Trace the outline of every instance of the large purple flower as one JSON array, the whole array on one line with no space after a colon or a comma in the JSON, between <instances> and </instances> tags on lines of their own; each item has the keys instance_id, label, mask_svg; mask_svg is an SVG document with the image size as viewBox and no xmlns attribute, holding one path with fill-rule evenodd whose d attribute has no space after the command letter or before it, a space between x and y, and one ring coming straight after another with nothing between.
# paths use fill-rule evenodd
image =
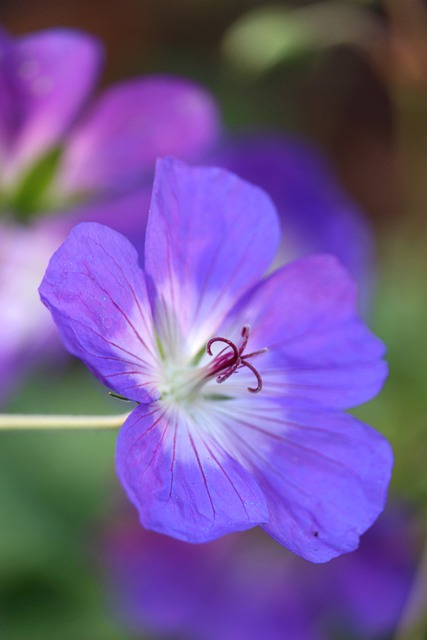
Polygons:
<instances>
[{"instance_id":1,"label":"large purple flower","mask_svg":"<svg viewBox=\"0 0 427 640\"><path fill-rule=\"evenodd\" d=\"M356 640L383 640L395 631L414 582L420 542L416 524L404 511L388 509L362 538L359 549L325 565L313 565L287 552L272 541L255 533L235 534L204 545L192 545L144 530L125 511L103 534L104 541L100 558L102 571L110 597L110 606L123 624L137 634L144 632L157 637L179 637L195 640L257 640L262 637L271 640L327 640L350 637Z\"/></svg>"},{"instance_id":2,"label":"large purple flower","mask_svg":"<svg viewBox=\"0 0 427 640\"><path fill-rule=\"evenodd\" d=\"M37 354L45 359L53 335L51 318L40 306L35 283L40 281L50 256L78 220L102 220L123 232L144 235L146 220L144 216L150 192L149 184L157 155L172 153L189 160L195 159L209 147L218 135L219 121L216 107L209 95L193 83L178 78L155 76L124 81L110 88L89 105L89 99L100 70L102 47L96 39L78 31L54 29L15 39L0 31L0 218L0 398L4 398L14 379Z\"/></svg>"},{"instance_id":3,"label":"large purple flower","mask_svg":"<svg viewBox=\"0 0 427 640\"><path fill-rule=\"evenodd\" d=\"M341 410L366 401L378 392L386 374L382 343L371 334L355 312L355 286L335 258L327 255L304 258L261 279L273 259L281 236L275 210L266 194L221 168L191 168L169 158L158 163L146 236L144 272L139 268L137 253L122 235L96 223L78 225L52 259L40 289L42 299L50 309L68 349L83 360L100 380L129 399L139 403L120 430L117 448L117 472L145 527L193 542L204 542L230 532L259 525L282 544L313 562L322 562L357 547L360 534L370 526L384 506L392 462L390 447L383 437Z\"/></svg>"}]
</instances>

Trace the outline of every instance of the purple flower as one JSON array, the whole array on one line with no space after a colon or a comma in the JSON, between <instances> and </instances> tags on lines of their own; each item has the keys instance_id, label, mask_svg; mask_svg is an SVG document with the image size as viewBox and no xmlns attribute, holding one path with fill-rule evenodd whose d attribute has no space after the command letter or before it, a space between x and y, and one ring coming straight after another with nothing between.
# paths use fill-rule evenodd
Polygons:
<instances>
[{"instance_id":1,"label":"purple flower","mask_svg":"<svg viewBox=\"0 0 427 640\"><path fill-rule=\"evenodd\" d=\"M81 32L63 29L54 29L18 38L12 38L0 32L0 80L2 91L0 119L0 153L2 160L1 189L13 206L26 170L52 149L61 148L52 185L47 185L48 194L39 194L43 204L51 204L48 198L53 198L54 204L64 205L82 195L116 192L141 183L141 174L152 171L156 157L172 152L190 159L196 159L218 136L218 117L216 107L208 95L192 83L178 78L155 76L124 81L105 91L102 96L84 110L99 74L102 48L96 39ZM52 189L59 202L51 194Z\"/></svg>"},{"instance_id":2,"label":"purple flower","mask_svg":"<svg viewBox=\"0 0 427 640\"><path fill-rule=\"evenodd\" d=\"M419 537L415 523L407 514L395 509L386 511L363 537L358 550L322 566L310 564L254 533L234 534L204 545L192 545L141 529L132 517L123 512L104 534L101 556L101 569L111 600L110 606L124 625L136 633L149 633L156 637L181 637L193 640L257 640L262 637L271 640L329 640L333 638L350 637L356 640L377 640L385 638L396 629L413 583L419 552Z\"/></svg>"},{"instance_id":3,"label":"purple flower","mask_svg":"<svg viewBox=\"0 0 427 640\"><path fill-rule=\"evenodd\" d=\"M39 224L31 227L20 225L2 223L0 227L0 349L0 399L4 399L8 393L12 391L16 381L33 362L43 356L45 360L50 356L54 356L56 341L52 340L54 326L49 315L36 297L40 277L46 267L48 258L61 242L64 234L48 225Z\"/></svg>"},{"instance_id":4,"label":"purple flower","mask_svg":"<svg viewBox=\"0 0 427 640\"><path fill-rule=\"evenodd\" d=\"M191 542L205 542L231 532L258 526L297 554L319 563L357 547L360 535L372 524L384 506L392 463L391 449L383 437L342 410L368 400L379 391L386 374L383 344L372 335L355 313L355 286L334 257L322 255L302 259L261 279L274 257L281 236L275 209L265 193L222 169L189 167L169 158L158 162L146 235L144 272L139 268L137 252L123 236L103 226L89 223L77 226L51 260L40 290L42 301L50 308L68 350L82 359L100 380L138 405L120 430L117 447L117 472L145 527Z\"/></svg>"},{"instance_id":5,"label":"purple flower","mask_svg":"<svg viewBox=\"0 0 427 640\"><path fill-rule=\"evenodd\" d=\"M50 256L78 220L104 221L122 232L143 235L146 221L144 215L150 192L149 184L157 155L172 153L190 160L195 159L209 147L218 135L219 123L216 106L210 96L195 84L178 78L155 76L124 81L108 89L94 101L88 101L100 72L102 48L95 38L78 31L55 29L15 38L0 31L0 215L0 244L2 248L0 259L0 398L4 398L14 380L36 357L45 359L54 334L52 321L39 302L35 283L40 281Z\"/></svg>"}]
</instances>

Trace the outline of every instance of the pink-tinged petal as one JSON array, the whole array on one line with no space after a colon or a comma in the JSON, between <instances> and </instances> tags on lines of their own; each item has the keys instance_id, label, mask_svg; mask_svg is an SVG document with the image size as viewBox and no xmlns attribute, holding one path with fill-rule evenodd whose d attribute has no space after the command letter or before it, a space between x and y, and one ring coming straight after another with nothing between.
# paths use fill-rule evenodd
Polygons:
<instances>
[{"instance_id":1,"label":"pink-tinged petal","mask_svg":"<svg viewBox=\"0 0 427 640\"><path fill-rule=\"evenodd\" d=\"M253 473L264 492L270 509L270 521L261 528L292 551L313 562L324 562L336 556L357 549L360 534L369 528L384 508L393 460L390 445L379 433L348 415L319 408L291 409L283 403L258 397L237 401L217 402L217 412L222 413L222 425L227 427L228 451Z\"/></svg>"},{"instance_id":2,"label":"pink-tinged petal","mask_svg":"<svg viewBox=\"0 0 427 640\"><path fill-rule=\"evenodd\" d=\"M2 179L7 183L13 180L17 173L42 154L59 143L61 138L75 119L86 100L98 75L102 51L100 43L93 37L78 31L63 29L57 29L37 33L14 40L12 54L9 60L9 74L14 93L15 134L10 149L11 157Z\"/></svg>"},{"instance_id":3,"label":"pink-tinged petal","mask_svg":"<svg viewBox=\"0 0 427 640\"><path fill-rule=\"evenodd\" d=\"M49 223L31 226L22 226L4 222L0 226L0 402L4 401L6 396L37 359L46 358L48 353L60 347L54 324L49 313L40 302L37 289L50 257L59 245L63 237L60 228L51 227Z\"/></svg>"},{"instance_id":4,"label":"pink-tinged petal","mask_svg":"<svg viewBox=\"0 0 427 640\"><path fill-rule=\"evenodd\" d=\"M89 220L104 223L132 239L134 245L143 250L145 234L146 216L149 206L150 190L146 188L90 205L42 218L37 224L25 226L3 222L0 226L0 404L37 361L46 362L65 353L50 313L41 303L37 289L51 257L76 223ZM139 257L141 263L141 251Z\"/></svg>"},{"instance_id":5,"label":"pink-tinged petal","mask_svg":"<svg viewBox=\"0 0 427 640\"><path fill-rule=\"evenodd\" d=\"M128 398L140 402L148 402L157 396L158 371L158 353L152 327L151 311L147 297L144 275L138 265L138 256L134 248L124 236L102 225L95 223L81 223L74 228L65 242L52 257L40 288L41 298L51 312L66 346L71 353L82 359L91 371L106 385Z\"/></svg>"},{"instance_id":6,"label":"pink-tinged petal","mask_svg":"<svg viewBox=\"0 0 427 640\"><path fill-rule=\"evenodd\" d=\"M234 339L245 323L252 327L247 351L252 352L267 346L269 353L258 356L253 362L264 380L263 393L273 396L283 396L304 403L314 402L334 408L347 408L364 402L376 395L383 385L387 372L386 363L381 359L385 351L383 343L375 337L359 318L356 311L356 288L351 278L334 257L321 255L304 258L282 268L263 282L238 303L224 324L221 334Z\"/></svg>"},{"instance_id":7,"label":"pink-tinged petal","mask_svg":"<svg viewBox=\"0 0 427 640\"><path fill-rule=\"evenodd\" d=\"M117 443L116 461L118 475L130 499L137 507L142 523L146 528L190 542L206 542L233 531L244 530L268 520L268 511L263 494L253 476L231 457L207 429L209 412L196 418L189 413L180 412L159 403L148 406L141 405L135 409L120 430Z\"/></svg>"},{"instance_id":8,"label":"pink-tinged petal","mask_svg":"<svg viewBox=\"0 0 427 640\"><path fill-rule=\"evenodd\" d=\"M162 337L168 334L163 325L174 323L174 333L184 345L188 339L187 348L192 356L205 345L207 337L212 337L222 319L234 303L235 299L256 283L272 261L279 242L279 226L276 212L269 198L264 192L226 171L216 168L191 168L176 160L169 158L158 161L146 238L145 269L154 283L156 298L154 302L157 326Z\"/></svg>"},{"instance_id":9,"label":"pink-tinged petal","mask_svg":"<svg viewBox=\"0 0 427 640\"><path fill-rule=\"evenodd\" d=\"M72 134L65 154L63 167L59 182L61 190L83 192L101 189L110 191L139 183L145 172L153 170L157 157L172 154L190 160L196 158L214 142L219 133L219 118L216 106L209 94L197 85L185 80L166 76L153 77L124 82L110 89L100 98L86 118Z\"/></svg>"}]
</instances>

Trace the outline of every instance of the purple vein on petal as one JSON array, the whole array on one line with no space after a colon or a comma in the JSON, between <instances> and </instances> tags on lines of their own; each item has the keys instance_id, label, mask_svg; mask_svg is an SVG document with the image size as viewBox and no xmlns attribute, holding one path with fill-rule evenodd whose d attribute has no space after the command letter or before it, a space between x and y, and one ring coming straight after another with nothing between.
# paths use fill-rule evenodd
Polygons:
<instances>
[{"instance_id":1,"label":"purple vein on petal","mask_svg":"<svg viewBox=\"0 0 427 640\"><path fill-rule=\"evenodd\" d=\"M145 380L141 383L137 383L123 387L123 391L127 391L133 389L138 389L142 388L143 389L149 384L154 384L158 381L155 379L151 380Z\"/></svg>"},{"instance_id":2,"label":"purple vein on petal","mask_svg":"<svg viewBox=\"0 0 427 640\"><path fill-rule=\"evenodd\" d=\"M212 257L201 287L198 296L197 304L194 312L192 320L194 324L197 324L200 311L204 301L206 292L209 286L209 282L212 275L214 271L218 258L219 258L221 245L219 243L216 248L215 252Z\"/></svg>"},{"instance_id":3,"label":"purple vein on petal","mask_svg":"<svg viewBox=\"0 0 427 640\"><path fill-rule=\"evenodd\" d=\"M272 461L263 453L257 448L250 444L248 440L242 437L240 431L239 432L234 428L236 422L239 423L246 428L248 427L252 428L254 426L233 416L233 420L229 422L228 426L232 433L232 437L236 439L252 454L253 458L245 456L246 461L251 467L253 464L254 458L259 460L261 463L260 469L267 468L273 473L280 478L283 478L283 471L279 469L276 464L272 464ZM291 486L301 494L307 497L311 497L312 495L299 486L292 482L288 476L286 476L286 483ZM345 466L332 459L330 460L334 462L347 469Z\"/></svg>"},{"instance_id":4,"label":"purple vein on petal","mask_svg":"<svg viewBox=\"0 0 427 640\"><path fill-rule=\"evenodd\" d=\"M81 275L88 277L109 299L113 305L122 316L131 328L137 339L148 352L156 359L156 354L152 351L150 346L144 340L128 316L121 307L114 299L111 295L109 291L102 286L94 277L89 271L87 272L82 271ZM119 286L121 286L121 284L111 272L109 272ZM133 294L135 298L135 295L132 287L130 287Z\"/></svg>"},{"instance_id":5,"label":"purple vein on petal","mask_svg":"<svg viewBox=\"0 0 427 640\"><path fill-rule=\"evenodd\" d=\"M249 520L249 515L244 501L229 475L223 466L219 461L203 437L201 435L201 439L206 448L208 452L212 457L215 461L217 465L229 482L241 503L244 510Z\"/></svg>"},{"instance_id":6,"label":"purple vein on petal","mask_svg":"<svg viewBox=\"0 0 427 640\"><path fill-rule=\"evenodd\" d=\"M100 290L109 298L113 305L122 316L130 327L138 341L142 344L143 347L155 357L155 353L152 353L150 349L132 322L129 317L123 310L120 306L112 297L108 290L107 290L97 283Z\"/></svg>"},{"instance_id":7,"label":"purple vein on petal","mask_svg":"<svg viewBox=\"0 0 427 640\"><path fill-rule=\"evenodd\" d=\"M197 460L198 466L202 476L204 484L211 506L213 513L213 517L215 521L216 518L216 512L212 498L209 489L205 473L202 465L200 459L198 451L190 432L188 428L187 430L188 436L193 450Z\"/></svg>"},{"instance_id":8,"label":"purple vein on petal","mask_svg":"<svg viewBox=\"0 0 427 640\"><path fill-rule=\"evenodd\" d=\"M129 454L134 447L154 429L165 416L167 414L167 410L165 408L150 426L149 426L147 430L142 433L132 444ZM152 416L159 412L159 408L155 406L152 410L144 414L144 418Z\"/></svg>"},{"instance_id":9,"label":"purple vein on petal","mask_svg":"<svg viewBox=\"0 0 427 640\"><path fill-rule=\"evenodd\" d=\"M64 314L64 318L66 318L92 332L98 337L105 342L110 345L122 351L128 355L135 358L137 360L145 367L146 367L145 361L135 354L129 351L120 345L108 339L93 328L81 321L70 317ZM83 306L87 306L83 303L82 304ZM85 347L85 351L88 352L88 351ZM95 357L99 357L97 354Z\"/></svg>"},{"instance_id":10,"label":"purple vein on petal","mask_svg":"<svg viewBox=\"0 0 427 640\"><path fill-rule=\"evenodd\" d=\"M128 460L133 451L140 441L144 438L156 427L166 414L168 410L164 410L150 426L150 427L139 436L137 438L132 444L127 454L126 459ZM162 442L167 431L170 423L166 421L166 426L158 443L151 459L147 466L142 475L144 475L154 458L157 452L159 447ZM156 413L158 409L154 409L154 410L144 415L144 417L148 417Z\"/></svg>"},{"instance_id":11,"label":"purple vein on petal","mask_svg":"<svg viewBox=\"0 0 427 640\"><path fill-rule=\"evenodd\" d=\"M174 469L176 458L177 431L178 429L178 415L176 415L175 426L173 438L173 445L171 462L170 467L170 471L171 477L170 482L169 499L171 498L172 494L174 478Z\"/></svg>"},{"instance_id":12,"label":"purple vein on petal","mask_svg":"<svg viewBox=\"0 0 427 640\"><path fill-rule=\"evenodd\" d=\"M149 326L147 322L146 314L144 314L140 304L140 301L135 291L133 286L130 282L125 272L122 267L111 254L107 251L105 247L97 241L93 240L94 244L98 245L106 254L120 271L123 277L126 282L134 300L139 311L141 319L149 335L153 328ZM147 344L143 341L144 345L154 358L156 355ZM117 279L111 271L110 273L111 275L117 283L118 285L122 285Z\"/></svg>"}]
</instances>

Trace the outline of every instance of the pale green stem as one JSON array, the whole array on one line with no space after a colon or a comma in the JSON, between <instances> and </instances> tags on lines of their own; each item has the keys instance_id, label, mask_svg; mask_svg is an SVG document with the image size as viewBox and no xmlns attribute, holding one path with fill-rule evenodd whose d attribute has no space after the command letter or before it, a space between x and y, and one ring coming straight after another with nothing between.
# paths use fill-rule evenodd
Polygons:
<instances>
[{"instance_id":1,"label":"pale green stem","mask_svg":"<svg viewBox=\"0 0 427 640\"><path fill-rule=\"evenodd\" d=\"M95 415L48 415L14 414L0 414L0 430L36 430L89 429L116 429L120 428L130 413L125 413L111 416Z\"/></svg>"},{"instance_id":2,"label":"pale green stem","mask_svg":"<svg viewBox=\"0 0 427 640\"><path fill-rule=\"evenodd\" d=\"M419 640L426 637L425 633L427 626L427 618L425 610L425 604L427 600L427 546L424 550L423 555L419 564L418 572L415 578L401 617L400 623L393 640Z\"/></svg>"}]
</instances>

